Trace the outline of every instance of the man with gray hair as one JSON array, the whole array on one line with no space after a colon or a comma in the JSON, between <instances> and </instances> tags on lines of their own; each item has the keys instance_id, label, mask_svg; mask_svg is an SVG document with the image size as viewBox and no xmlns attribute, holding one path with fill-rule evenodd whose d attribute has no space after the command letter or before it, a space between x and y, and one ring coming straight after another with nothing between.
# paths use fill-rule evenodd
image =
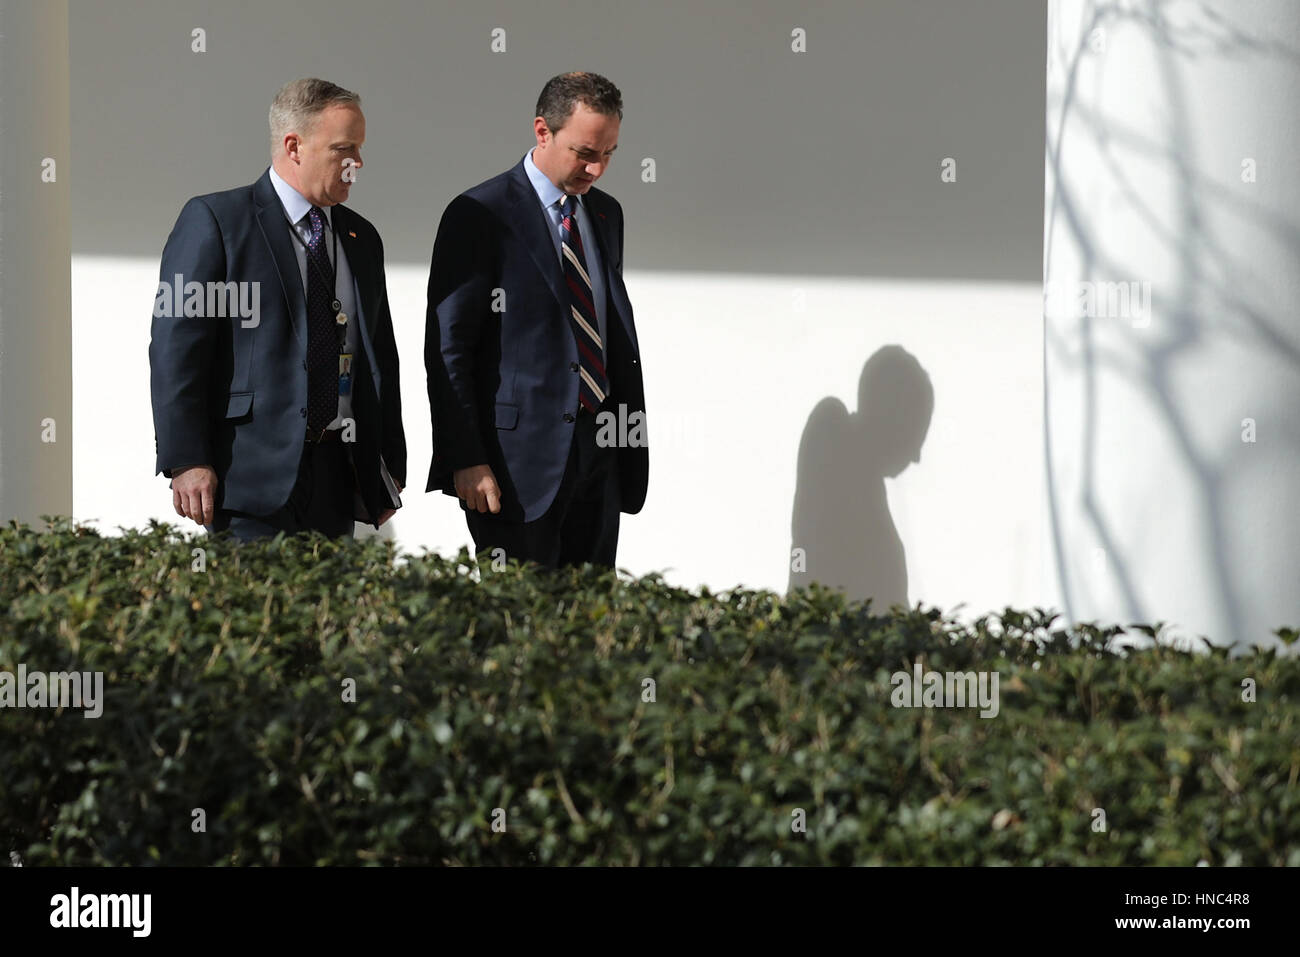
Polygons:
<instances>
[{"instance_id":1,"label":"man with gray hair","mask_svg":"<svg viewBox=\"0 0 1300 957\"><path fill-rule=\"evenodd\" d=\"M213 531L229 530L242 540L312 530L334 537L351 537L356 519L378 528L398 509L407 463L401 415L398 360L386 288L382 241L371 223L344 205L360 167L365 125L358 95L324 80L310 78L290 82L277 93L270 109L271 167L252 185L189 199L164 246L149 349L158 471L171 479L174 511Z\"/></svg>"}]
</instances>

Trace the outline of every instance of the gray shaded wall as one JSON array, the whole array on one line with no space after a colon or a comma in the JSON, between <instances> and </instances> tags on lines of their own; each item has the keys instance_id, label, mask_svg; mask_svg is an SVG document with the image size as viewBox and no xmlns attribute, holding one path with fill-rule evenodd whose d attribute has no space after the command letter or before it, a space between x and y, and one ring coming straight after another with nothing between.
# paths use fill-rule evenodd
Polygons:
<instances>
[{"instance_id":1,"label":"gray shaded wall","mask_svg":"<svg viewBox=\"0 0 1300 957\"><path fill-rule=\"evenodd\" d=\"M14 518L35 525L42 515L69 515L73 508L72 352L69 215L70 192L68 3L57 0L4 0L0 4L0 524ZM44 180L46 158L54 160L53 181Z\"/></svg>"},{"instance_id":2,"label":"gray shaded wall","mask_svg":"<svg viewBox=\"0 0 1300 957\"><path fill-rule=\"evenodd\" d=\"M362 94L369 132L354 205L380 228L391 261L427 262L438 217L453 195L516 162L530 144L535 97L548 76L573 68L606 73L624 92L626 114L617 158L602 183L628 210L628 268L1038 281L1041 277L1044 4L1031 0L797 3L793 2L495 2L458 5L401 0L214 4L192 0L134 0L129 4L72 0L73 147L77 158L75 253L157 256L178 210L189 195L250 183L268 163L265 113L276 87L299 75L322 75ZM959 164L956 184L940 184L939 163L951 155ZM507 53L489 51L492 28L506 29ZM807 53L791 53L790 31L807 30ZM640 160L656 159L657 183L642 183ZM191 52L191 29L206 29L207 53Z\"/></svg>"}]
</instances>

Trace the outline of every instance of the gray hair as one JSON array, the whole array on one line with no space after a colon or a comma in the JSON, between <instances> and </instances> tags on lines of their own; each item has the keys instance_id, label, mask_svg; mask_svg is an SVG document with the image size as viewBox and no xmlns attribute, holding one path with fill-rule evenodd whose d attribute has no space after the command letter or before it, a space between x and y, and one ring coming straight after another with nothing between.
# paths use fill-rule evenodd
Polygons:
<instances>
[{"instance_id":1,"label":"gray hair","mask_svg":"<svg viewBox=\"0 0 1300 957\"><path fill-rule=\"evenodd\" d=\"M304 78L288 82L277 92L270 107L269 118L272 157L278 156L286 134L296 132L305 135L310 132L319 114L330 106L340 104L361 105L359 95L327 81L316 78Z\"/></svg>"}]
</instances>

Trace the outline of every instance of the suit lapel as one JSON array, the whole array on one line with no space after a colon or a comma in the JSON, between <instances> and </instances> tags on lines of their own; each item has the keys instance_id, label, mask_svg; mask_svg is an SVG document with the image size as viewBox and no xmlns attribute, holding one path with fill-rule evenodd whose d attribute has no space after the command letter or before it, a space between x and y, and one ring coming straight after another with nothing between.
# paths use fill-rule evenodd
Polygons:
<instances>
[{"instance_id":1,"label":"suit lapel","mask_svg":"<svg viewBox=\"0 0 1300 957\"><path fill-rule=\"evenodd\" d=\"M264 238L271 252L289 308L292 332L306 350L306 303L296 256L289 233L290 228L283 207L270 182L269 173L264 173L254 186L254 195L258 208L257 219Z\"/></svg>"},{"instance_id":2,"label":"suit lapel","mask_svg":"<svg viewBox=\"0 0 1300 957\"><path fill-rule=\"evenodd\" d=\"M602 259L602 263L607 277L614 272L613 259L611 253L612 241L609 236L609 227L605 214L593 193L589 191L584 200L584 208L588 214L587 219L594 224L598 244Z\"/></svg>"},{"instance_id":3,"label":"suit lapel","mask_svg":"<svg viewBox=\"0 0 1300 957\"><path fill-rule=\"evenodd\" d=\"M563 307L567 302L566 291L562 284L562 270L554 254L554 243L549 230L549 221L526 175L522 160L511 171L508 201L510 205L508 221L518 229L522 240L558 303Z\"/></svg>"},{"instance_id":4,"label":"suit lapel","mask_svg":"<svg viewBox=\"0 0 1300 957\"><path fill-rule=\"evenodd\" d=\"M588 213L587 219L593 222L601 255L602 267L610 300L634 349L638 348L634 328L631 321L631 307L619 271L615 267L616 253L621 255L621 250L616 250L610 226L600 200L594 192L590 191L585 198L584 206Z\"/></svg>"},{"instance_id":5,"label":"suit lapel","mask_svg":"<svg viewBox=\"0 0 1300 957\"><path fill-rule=\"evenodd\" d=\"M373 320L365 304L371 292L377 290L379 286L368 247L364 242L357 237L351 211L342 205L332 207L331 219L339 241L339 248L345 255L354 280L358 315L363 335Z\"/></svg>"},{"instance_id":6,"label":"suit lapel","mask_svg":"<svg viewBox=\"0 0 1300 957\"><path fill-rule=\"evenodd\" d=\"M352 275L357 313L359 353L354 359L354 401L364 403L370 394L366 387L367 380L373 380L376 394L383 388L374 354L374 348L370 333L379 305L377 296L380 286L369 244L357 236L352 211L341 205L335 205L332 214L332 222L340 241L340 253L346 256ZM375 307L372 311L365 305L375 296Z\"/></svg>"}]
</instances>

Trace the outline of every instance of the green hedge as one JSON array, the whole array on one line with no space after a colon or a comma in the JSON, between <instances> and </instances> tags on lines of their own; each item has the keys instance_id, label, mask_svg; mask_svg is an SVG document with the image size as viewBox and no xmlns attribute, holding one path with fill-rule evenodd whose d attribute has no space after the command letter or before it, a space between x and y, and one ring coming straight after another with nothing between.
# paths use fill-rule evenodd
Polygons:
<instances>
[{"instance_id":1,"label":"green hedge","mask_svg":"<svg viewBox=\"0 0 1300 957\"><path fill-rule=\"evenodd\" d=\"M400 556L383 540L335 543L314 536L241 546L224 538L189 540L161 526L108 537L61 520L42 533L14 524L0 532L0 670L104 671L103 717L50 709L0 709L0 862L13 850L27 864L1197 864L1300 865L1300 659L1275 651L1189 653L1160 642L1145 650L1116 650L1119 627L1052 630L1052 613L1007 611L964 626L932 609L879 614L818 587L796 593L679 591L653 575L632 582L598 570L548 572L514 566L472 574L470 557ZM921 661L926 670L998 672L1000 714L982 719L974 709L893 708L890 675ZM206 548L206 570L193 571L192 548ZM1258 701L1242 701L1243 679L1256 681ZM206 832L193 830L193 808L206 811ZM806 832L791 830L795 808L806 813ZM655 680L656 701L643 701L643 679ZM344 678L355 681L356 702L343 701ZM505 832L492 829L495 808L505 809Z\"/></svg>"}]
</instances>

